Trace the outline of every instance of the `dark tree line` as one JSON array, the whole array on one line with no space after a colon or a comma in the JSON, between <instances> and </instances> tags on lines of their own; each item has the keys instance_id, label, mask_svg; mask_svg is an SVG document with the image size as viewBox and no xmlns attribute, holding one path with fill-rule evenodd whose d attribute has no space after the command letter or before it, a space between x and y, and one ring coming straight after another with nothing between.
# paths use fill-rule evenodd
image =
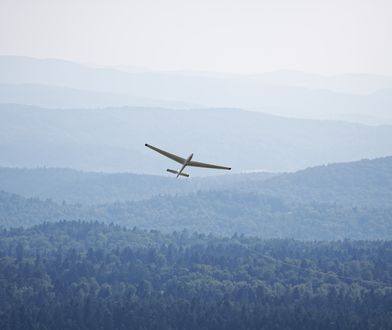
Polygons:
<instances>
[{"instance_id":1,"label":"dark tree line","mask_svg":"<svg viewBox=\"0 0 392 330\"><path fill-rule=\"evenodd\" d=\"M392 321L392 242L384 241L299 242L294 240L263 240L234 235L230 239L182 231L166 235L156 231L130 230L118 226L79 222L61 222L24 229L3 230L0 235L0 329L389 329Z\"/></svg>"},{"instance_id":2,"label":"dark tree line","mask_svg":"<svg viewBox=\"0 0 392 330\"><path fill-rule=\"evenodd\" d=\"M274 196L253 193L223 191L219 192L200 192L190 196L157 197L146 201L93 205L69 204L65 203L57 204L49 200L43 201L32 198L28 199L0 191L0 229L18 226L31 226L60 219L71 220L97 221L122 225L131 228L135 226L146 229L155 229L168 233L185 229L220 235L232 236L235 232L267 238L294 238L304 240L315 239L334 240L347 238L356 239L392 239L392 205L381 207L339 205L335 203L304 201L300 204Z\"/></svg>"}]
</instances>

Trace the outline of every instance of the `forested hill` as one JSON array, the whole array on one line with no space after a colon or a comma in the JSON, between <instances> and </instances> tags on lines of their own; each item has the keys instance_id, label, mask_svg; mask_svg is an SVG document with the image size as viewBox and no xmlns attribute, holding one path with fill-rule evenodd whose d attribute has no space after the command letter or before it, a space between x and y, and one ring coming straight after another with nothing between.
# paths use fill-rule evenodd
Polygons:
<instances>
[{"instance_id":1,"label":"forested hill","mask_svg":"<svg viewBox=\"0 0 392 330\"><path fill-rule=\"evenodd\" d=\"M146 199L160 195L168 195L185 194L193 192L211 190L231 190L240 187L244 188L272 177L278 174L260 172L256 173L223 175L204 177L192 177L188 179L181 178L177 180L172 176L145 175L126 173L112 173L86 172L69 169L45 168L28 169L24 168L8 168L0 167L0 190L17 194L26 197L36 197L42 199L51 199L57 202L92 204L109 203L121 201L134 201Z\"/></svg>"},{"instance_id":2,"label":"forested hill","mask_svg":"<svg viewBox=\"0 0 392 330\"><path fill-rule=\"evenodd\" d=\"M228 236L239 233L269 238L273 237L305 239L392 239L392 157L374 160L312 168L292 174L286 174L269 178L262 175L255 175L255 180L248 180L254 175L236 176L234 182L222 176L222 181L227 183L224 190L216 190L187 193L193 187L185 184L193 181L172 180L176 186L160 186L172 188L184 183L184 191L175 195L161 195L139 201L118 202L92 205L60 203L34 198L25 198L5 192L0 193L0 227L32 226L47 221L51 222L63 219L97 221L120 224L129 227L135 226L148 229L156 229L166 232L187 230ZM152 189L151 195L159 191L150 180L150 186L146 185L145 190ZM160 180L165 184L171 179L157 178L159 188ZM209 188L213 187L213 180L209 180ZM141 186L142 178L135 186ZM43 183L51 181L43 179ZM83 191L88 191L88 185Z\"/></svg>"},{"instance_id":3,"label":"forested hill","mask_svg":"<svg viewBox=\"0 0 392 330\"><path fill-rule=\"evenodd\" d=\"M26 197L37 197L41 199L50 199L59 202L90 204L111 203L121 201L134 201L147 199L160 195L182 195L200 191L228 191L238 193L249 192L272 196L297 203L307 203L311 201L322 203L324 202L355 206L362 205L383 207L392 201L392 157L385 157L376 159L314 167L293 173L280 174L264 173L253 173L229 175L223 175L211 177L194 177L176 180L172 177L130 174L124 173L116 174L85 172L66 169L54 169L42 168L36 169L0 168L0 189Z\"/></svg>"},{"instance_id":4,"label":"forested hill","mask_svg":"<svg viewBox=\"0 0 392 330\"><path fill-rule=\"evenodd\" d=\"M185 231L164 235L155 231L150 232L94 223L62 222L42 225L29 229L14 229L0 232L0 294L0 328L6 330L35 329L127 329L131 325L135 329L388 329L392 322L392 249L391 242L380 241L372 242L301 242L290 240L262 240L237 236L222 239L209 235L190 233Z\"/></svg>"},{"instance_id":5,"label":"forested hill","mask_svg":"<svg viewBox=\"0 0 392 330\"><path fill-rule=\"evenodd\" d=\"M31 226L47 221L54 222L62 219L75 220L102 221L108 223L115 223L131 228L135 226L148 229L157 229L165 232L180 231L184 229L219 235L229 236L235 233L257 236L267 238L292 238L310 240L332 240L348 238L355 239L392 239L392 207L377 208L342 206L325 203L291 204L275 197L265 196L250 193L210 192L204 192L187 196L165 197L157 197L147 201L107 204L90 206L63 204L59 205L49 200L28 199L2 192L0 196L0 219L1 227Z\"/></svg>"},{"instance_id":6,"label":"forested hill","mask_svg":"<svg viewBox=\"0 0 392 330\"><path fill-rule=\"evenodd\" d=\"M375 206L380 206L391 205L392 197L392 157L385 157L371 160L363 160L355 162L333 164L309 168L295 173L285 174L274 177L262 183L258 183L252 187L248 185L247 191L254 191L269 194L298 202L307 202L311 201L320 202L331 202L343 205L351 205L356 206L360 205Z\"/></svg>"}]
</instances>

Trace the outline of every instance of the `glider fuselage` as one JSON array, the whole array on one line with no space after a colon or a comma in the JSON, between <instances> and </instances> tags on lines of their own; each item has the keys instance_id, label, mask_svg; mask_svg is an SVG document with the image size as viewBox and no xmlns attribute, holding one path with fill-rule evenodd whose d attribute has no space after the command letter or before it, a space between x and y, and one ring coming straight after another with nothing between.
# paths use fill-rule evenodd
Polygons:
<instances>
[{"instance_id":1,"label":"glider fuselage","mask_svg":"<svg viewBox=\"0 0 392 330\"><path fill-rule=\"evenodd\" d=\"M185 161L183 164L182 168L180 170L177 174L177 178L179 177L185 168L191 160L193 156L193 152Z\"/></svg>"}]
</instances>

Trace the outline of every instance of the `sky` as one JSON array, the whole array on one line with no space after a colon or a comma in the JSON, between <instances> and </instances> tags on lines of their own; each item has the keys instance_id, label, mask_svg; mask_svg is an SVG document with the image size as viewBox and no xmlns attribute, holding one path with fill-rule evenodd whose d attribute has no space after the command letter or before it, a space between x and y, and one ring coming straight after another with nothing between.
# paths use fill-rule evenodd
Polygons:
<instances>
[{"instance_id":1,"label":"sky","mask_svg":"<svg viewBox=\"0 0 392 330\"><path fill-rule=\"evenodd\" d=\"M392 0L270 0L125 0L0 0L0 55L17 55L44 58L59 58L87 64L138 67L154 70L183 70L254 74L278 70L295 70L324 74L363 73L392 74Z\"/></svg>"}]
</instances>

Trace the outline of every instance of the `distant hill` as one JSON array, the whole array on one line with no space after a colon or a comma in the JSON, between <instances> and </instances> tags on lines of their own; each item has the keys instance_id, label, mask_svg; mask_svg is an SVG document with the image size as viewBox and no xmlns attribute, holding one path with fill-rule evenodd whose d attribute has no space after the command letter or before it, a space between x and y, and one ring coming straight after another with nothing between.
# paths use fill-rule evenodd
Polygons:
<instances>
[{"instance_id":1,"label":"distant hill","mask_svg":"<svg viewBox=\"0 0 392 330\"><path fill-rule=\"evenodd\" d=\"M152 85L154 93L158 82L173 82L167 86L161 86L162 89L166 88L170 93L174 84L187 83L181 90L185 89L193 81L194 83L213 82L219 83L224 86L224 79L233 85L233 81L249 82L258 85L303 87L308 89L329 90L340 93L357 94L369 94L384 89L392 89L392 76L371 74L344 74L327 76L291 70L281 70L252 75L236 74L224 74L212 72L184 71L164 71L156 72L135 68L131 69L119 67L92 66L59 59L43 59L21 56L0 56L0 67L3 74L0 78L0 83L25 84L39 84L71 87L91 90L116 92L134 90L134 83L139 80L143 89L147 83L157 81ZM125 86L129 83L128 88Z\"/></svg>"},{"instance_id":2,"label":"distant hill","mask_svg":"<svg viewBox=\"0 0 392 330\"><path fill-rule=\"evenodd\" d=\"M162 174L167 169L178 165L144 147L146 142L182 155L189 155L192 151L196 160L232 166L233 172L254 171L264 171L273 172L292 171L316 165L392 155L392 126L370 126L340 122L292 119L236 109L206 109L180 110L156 108L55 109L49 109L15 105L0 105L0 166L11 167L53 167L82 169L88 171L127 172L155 174ZM218 174L217 170L190 169L192 175Z\"/></svg>"},{"instance_id":3,"label":"distant hill","mask_svg":"<svg viewBox=\"0 0 392 330\"><path fill-rule=\"evenodd\" d=\"M376 92L379 90L390 89L392 88L392 77L387 75L365 74L348 74L328 75L312 74L299 71L287 70L277 70L279 71L266 72L266 73L252 76L257 80L266 84L286 86L304 87L311 89L328 90L341 93L360 94L368 94Z\"/></svg>"},{"instance_id":4,"label":"distant hill","mask_svg":"<svg viewBox=\"0 0 392 330\"><path fill-rule=\"evenodd\" d=\"M165 232L180 231L184 229L227 236L239 233L270 238L323 239L392 239L392 207L390 203L392 192L392 157L370 161L364 161L347 164L340 164L310 169L296 173L267 178L240 181L224 190L217 190L203 191L166 196L162 195L139 201L121 202L89 206L83 205L57 204L49 200L29 199L3 192L0 197L0 224L4 227L24 225L29 226L47 221L55 221L61 219L111 222L130 227L136 226L147 229L157 229Z\"/></svg>"},{"instance_id":5,"label":"distant hill","mask_svg":"<svg viewBox=\"0 0 392 330\"><path fill-rule=\"evenodd\" d=\"M205 233L213 233L220 236L230 236L236 233L267 238L292 238L304 240L322 240L359 239L364 240L385 239L390 240L392 236L392 207L379 208L342 206L332 204L311 202L298 204L288 203L284 200L276 197L262 196L255 194L220 192L201 192L195 195L186 196L158 197L145 201L109 204L94 206L89 206L64 204L57 204L49 200L28 199L0 191L0 227L4 228L24 226L28 227L46 222L53 222L61 220L73 220L94 221L113 223L130 228L135 227L158 230L168 233L185 229Z\"/></svg>"},{"instance_id":6,"label":"distant hill","mask_svg":"<svg viewBox=\"0 0 392 330\"><path fill-rule=\"evenodd\" d=\"M265 194L282 197L293 202L310 201L326 203L335 203L343 205L364 206L386 206L391 205L392 197L392 156L370 160L367 159L355 162L332 164L324 166L319 166L299 171L295 173L289 173L269 178L263 182L248 183L245 190Z\"/></svg>"},{"instance_id":7,"label":"distant hill","mask_svg":"<svg viewBox=\"0 0 392 330\"><path fill-rule=\"evenodd\" d=\"M6 191L27 197L33 197L43 199L51 199L57 202L61 202L89 204L111 203L121 201L134 201L146 199L161 195L168 195L185 194L193 192L209 190L221 190L234 189L238 186L242 186L268 179L277 174L267 173L261 173L213 176L206 178L201 177L184 180L177 180L173 177L156 176L125 173L109 173L85 172L67 169L40 168L36 169L18 168L0 168L0 190Z\"/></svg>"},{"instance_id":8,"label":"distant hill","mask_svg":"<svg viewBox=\"0 0 392 330\"><path fill-rule=\"evenodd\" d=\"M343 120L375 124L392 123L390 109L392 105L392 77L372 75L344 75L327 77L296 72L279 71L255 76L235 75L204 74L188 72L129 72L111 68L98 68L60 60L48 59L42 60L26 57L1 56L0 61L0 84L23 84L45 85L49 88L65 87L78 90L124 95L118 98L100 96L94 101L100 106L116 106L121 102L128 106L139 106L141 100L162 100L161 106L167 106L168 102L188 104L198 104L208 107L235 107L294 117L313 119ZM35 94L34 105L47 105L48 97L43 94ZM28 99L25 88L16 87L15 94L21 93L20 99L12 102L19 103ZM67 104L77 104L80 96L74 94L72 99L65 102ZM55 96L48 104L54 104ZM67 106L60 103L57 107ZM377 92L383 90L382 96ZM57 97L58 101L63 98Z\"/></svg>"},{"instance_id":9,"label":"distant hill","mask_svg":"<svg viewBox=\"0 0 392 330\"><path fill-rule=\"evenodd\" d=\"M253 193L274 196L296 203L304 201L308 202L335 203L343 205L366 206L386 206L392 199L392 157L385 157L372 160L363 160L355 162L332 164L324 166L318 166L292 173L275 174L262 172L258 173L236 174L205 177L192 177L186 180L178 180L171 177L133 174L129 173L109 173L87 172L66 169L44 168L31 169L25 168L0 168L0 190L6 191L27 197L34 197L42 199L51 199L58 202L64 201L71 203L94 204L144 200L161 195L183 195L200 191L229 191L239 193Z\"/></svg>"},{"instance_id":10,"label":"distant hill","mask_svg":"<svg viewBox=\"0 0 392 330\"><path fill-rule=\"evenodd\" d=\"M94 108L111 107L115 106L119 107L123 106L156 107L176 108L179 109L183 108L200 107L200 105L190 104L183 102L178 102L166 100L155 100L150 98L134 96L129 94L122 94L110 92L100 92L64 87L50 85L32 84L0 84L0 103L7 104L19 104L30 105L39 107L58 108Z\"/></svg>"}]
</instances>

